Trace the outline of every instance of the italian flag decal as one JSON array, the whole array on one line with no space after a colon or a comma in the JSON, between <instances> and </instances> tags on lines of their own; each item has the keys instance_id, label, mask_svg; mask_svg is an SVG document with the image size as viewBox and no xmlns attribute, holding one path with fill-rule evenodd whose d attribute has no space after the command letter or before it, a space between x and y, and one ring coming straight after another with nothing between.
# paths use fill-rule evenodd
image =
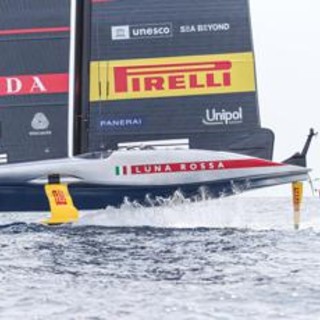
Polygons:
<instances>
[{"instance_id":1,"label":"italian flag decal","mask_svg":"<svg viewBox=\"0 0 320 320\"><path fill-rule=\"evenodd\" d=\"M115 172L117 176L126 175L128 174L128 170L127 166L116 166L115 171Z\"/></svg>"}]
</instances>

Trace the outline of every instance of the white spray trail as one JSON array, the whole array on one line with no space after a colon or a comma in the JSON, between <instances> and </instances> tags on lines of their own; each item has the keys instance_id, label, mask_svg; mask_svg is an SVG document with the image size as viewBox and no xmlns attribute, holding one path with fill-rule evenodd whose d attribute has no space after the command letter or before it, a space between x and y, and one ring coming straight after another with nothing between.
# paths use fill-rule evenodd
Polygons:
<instances>
[{"instance_id":1,"label":"white spray trail","mask_svg":"<svg viewBox=\"0 0 320 320\"><path fill-rule=\"evenodd\" d=\"M203 200L195 202L183 198L181 194L177 194L170 200L162 200L162 204L158 206L144 207L135 203L127 202L117 209L110 207L102 210L87 212L83 213L79 223L81 225L93 225L113 227L136 227L147 226L159 228L231 228L263 230L275 229L278 230L293 230L293 217L291 201L290 197L282 198L250 198L239 195L232 197L210 200ZM309 228L320 229L320 201L316 198L306 198L304 203L302 217L302 229Z\"/></svg>"}]
</instances>

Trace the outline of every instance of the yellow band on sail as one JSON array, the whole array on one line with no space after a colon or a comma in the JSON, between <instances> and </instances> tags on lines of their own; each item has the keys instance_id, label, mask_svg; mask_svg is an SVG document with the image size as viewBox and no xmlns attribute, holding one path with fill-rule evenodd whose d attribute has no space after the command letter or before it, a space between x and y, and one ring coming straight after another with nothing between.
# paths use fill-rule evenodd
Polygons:
<instances>
[{"instance_id":1,"label":"yellow band on sail","mask_svg":"<svg viewBox=\"0 0 320 320\"><path fill-rule=\"evenodd\" d=\"M152 98L201 95L224 94L247 92L252 92L256 90L255 82L254 59L252 52L243 53L211 55L172 57L164 58L123 60L115 61L95 61L91 62L90 73L90 102L131 99Z\"/></svg>"}]
</instances>

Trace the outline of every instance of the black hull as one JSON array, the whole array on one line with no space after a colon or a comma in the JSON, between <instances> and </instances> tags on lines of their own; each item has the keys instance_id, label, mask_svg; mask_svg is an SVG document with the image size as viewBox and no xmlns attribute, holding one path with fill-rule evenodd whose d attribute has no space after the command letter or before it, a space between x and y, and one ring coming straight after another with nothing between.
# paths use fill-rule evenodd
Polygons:
<instances>
[{"instance_id":1,"label":"black hull","mask_svg":"<svg viewBox=\"0 0 320 320\"><path fill-rule=\"evenodd\" d=\"M156 205L160 202L154 201L157 197L166 198L172 197L174 193L179 190L185 198L199 199L199 196L204 195L209 198L216 198L235 194L250 190L268 186L272 186L306 179L306 175L283 175L272 177L258 177L249 179L234 180L230 180L198 184L165 186L148 186L144 187L128 186L108 186L84 185L70 186L69 189L75 204L77 208L81 210L100 209L110 206L119 207L125 200L134 201L146 206ZM49 207L43 186L39 185L2 185L0 188L0 212L11 211L48 211Z\"/></svg>"},{"instance_id":2,"label":"black hull","mask_svg":"<svg viewBox=\"0 0 320 320\"><path fill-rule=\"evenodd\" d=\"M69 189L76 207L82 210L95 209L100 209L109 206L119 207L125 200L134 201L147 206L151 205L151 201L147 199L155 200L158 197L168 198L174 194L177 190L181 191L186 198L190 198L199 195L200 185L183 186L149 187L138 188L136 187L111 187L91 186L70 186ZM0 186L0 211L48 211L49 207L43 186L32 186L19 185L15 186ZM210 185L206 186L208 193L213 198L221 196L223 192L229 195L232 191L231 183L227 183Z\"/></svg>"}]
</instances>

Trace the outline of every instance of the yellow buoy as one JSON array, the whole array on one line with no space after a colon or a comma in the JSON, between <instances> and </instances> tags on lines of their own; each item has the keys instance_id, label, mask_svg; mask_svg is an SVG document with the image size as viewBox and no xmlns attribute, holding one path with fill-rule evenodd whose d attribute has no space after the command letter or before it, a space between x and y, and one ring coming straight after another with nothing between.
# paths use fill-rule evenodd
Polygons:
<instances>
[{"instance_id":1,"label":"yellow buoy","mask_svg":"<svg viewBox=\"0 0 320 320\"><path fill-rule=\"evenodd\" d=\"M46 184L45 187L45 191L50 205L51 217L47 220L42 223L49 225L55 225L71 223L78 221L79 217L79 213L77 209L74 205L70 194L67 185L59 184Z\"/></svg>"},{"instance_id":2,"label":"yellow buoy","mask_svg":"<svg viewBox=\"0 0 320 320\"><path fill-rule=\"evenodd\" d=\"M294 209L294 227L297 231L298 230L300 226L301 214L301 207L303 196L303 183L301 182L293 182L292 185L293 205Z\"/></svg>"}]
</instances>

